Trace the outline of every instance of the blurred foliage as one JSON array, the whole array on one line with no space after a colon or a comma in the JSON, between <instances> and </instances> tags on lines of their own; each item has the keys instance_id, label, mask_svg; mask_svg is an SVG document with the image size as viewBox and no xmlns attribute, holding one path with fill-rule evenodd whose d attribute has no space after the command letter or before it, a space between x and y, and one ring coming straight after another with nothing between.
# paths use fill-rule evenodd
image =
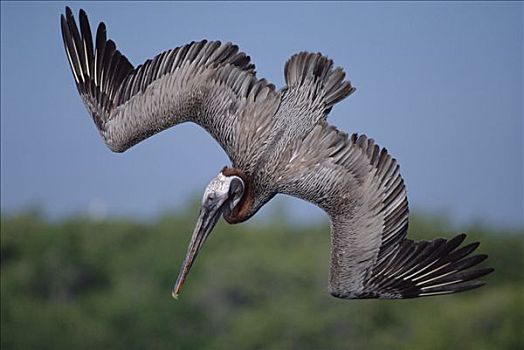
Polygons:
<instances>
[{"instance_id":1,"label":"blurred foliage","mask_svg":"<svg viewBox=\"0 0 524 350\"><path fill-rule=\"evenodd\" d=\"M1 349L12 349L303 349L524 349L523 322L523 232L499 232L481 227L468 227L468 241L481 240L480 251L490 255L486 263L497 270L485 278L488 284L480 289L461 294L399 301L364 300L350 301L331 297L327 291L329 252L329 227L326 222L304 227L288 224L281 212L270 221L230 226L221 222L206 244L193 269L178 301L172 300L170 293L191 234L197 210L192 207L174 217L166 215L151 222L115 218L100 220L78 217L51 223L36 212L1 217ZM411 222L410 237L420 239L454 235L445 220L415 216Z\"/></svg>"}]
</instances>

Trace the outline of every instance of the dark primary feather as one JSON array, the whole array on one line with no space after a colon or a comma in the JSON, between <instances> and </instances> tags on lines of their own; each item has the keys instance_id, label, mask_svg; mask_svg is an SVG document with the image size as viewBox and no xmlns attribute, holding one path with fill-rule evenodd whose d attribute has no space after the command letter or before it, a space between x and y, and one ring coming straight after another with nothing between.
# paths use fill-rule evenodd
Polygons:
<instances>
[{"instance_id":1,"label":"dark primary feather","mask_svg":"<svg viewBox=\"0 0 524 350\"><path fill-rule=\"evenodd\" d=\"M474 280L492 272L492 268L470 268L485 260L488 256L483 254L468 256L479 246L477 241L461 248L457 248L466 239L466 234L460 234L450 240L438 239L431 241L414 241L406 239L400 242L396 254L389 259L374 267L371 275L365 283L365 290L355 297L362 298L408 298L455 293L483 286L484 282Z\"/></svg>"},{"instance_id":2,"label":"dark primary feather","mask_svg":"<svg viewBox=\"0 0 524 350\"><path fill-rule=\"evenodd\" d=\"M66 7L66 14L61 16L61 28L67 56L80 94L107 145L114 151L121 152L150 136L179 123L187 121L195 122L206 129L220 144L236 164L243 164L255 158L254 151L244 152L249 142L258 142L267 132L271 118L279 106L280 98L273 85L263 80L257 80L254 74L254 66L247 55L239 51L238 46L229 43L223 44L218 41L203 40L165 51L135 68L107 37L104 23L99 24L94 45L88 20L84 11L80 10L80 32L70 9Z\"/></svg>"},{"instance_id":3,"label":"dark primary feather","mask_svg":"<svg viewBox=\"0 0 524 350\"><path fill-rule=\"evenodd\" d=\"M475 279L490 273L493 269L476 267L487 255L470 255L479 245L474 243L461 247L466 235L459 235L451 240L415 241L406 238L408 226L408 204L405 186L396 160L367 136L354 134L350 137L325 121L332 106L355 91L341 68L333 68L333 61L317 53L302 52L291 57L285 67L286 87L279 92L264 79L256 79L250 58L234 44L203 40L165 51L135 68L107 37L105 23L99 23L94 41L86 14L80 10L78 27L70 9L66 8L65 16L61 15L61 28L67 57L79 92L108 147L114 151L121 152L152 135L179 123L190 121L202 126L216 139L230 157L234 167L245 173L250 179L254 194L249 217L277 193L284 193L310 201L325 210L331 218L332 244L330 276L330 292L339 298L407 298L454 293L478 287L484 283Z\"/></svg>"},{"instance_id":4,"label":"dark primary feather","mask_svg":"<svg viewBox=\"0 0 524 350\"><path fill-rule=\"evenodd\" d=\"M66 16L61 16L62 33L66 50L80 93L94 99L100 108L108 112L115 106L123 104L139 92L143 92L151 83L164 75L173 71L187 61L191 62L198 58L197 64L208 64L214 66L229 64L249 72L254 72L254 66L246 54L238 51L238 46L228 43L222 46L220 42L213 42L209 43L205 40L188 44L165 52L152 59L146 61L135 69L125 56L118 51L114 42L106 37L106 28L103 22L99 24L96 36L96 46L93 50L93 45L90 27L87 16L84 10L80 10L79 14L82 33L81 37L70 7L66 7ZM115 95L124 85L126 88L123 94Z\"/></svg>"},{"instance_id":5,"label":"dark primary feather","mask_svg":"<svg viewBox=\"0 0 524 350\"><path fill-rule=\"evenodd\" d=\"M342 298L378 298L395 299L454 293L482 286L483 282L473 280L489 273L493 270L471 268L484 260L486 255L467 256L477 248L478 242L459 248L466 236L460 235L448 241L444 239L417 242L406 238L408 226L408 205L405 187L396 161L370 139L363 135L354 134L350 137L322 121L302 140L296 142L282 161L283 174L279 186L279 192L295 196L309 201L324 209L330 216L332 223L332 251L330 277L330 290L334 296Z\"/></svg>"},{"instance_id":6,"label":"dark primary feather","mask_svg":"<svg viewBox=\"0 0 524 350\"><path fill-rule=\"evenodd\" d=\"M99 24L96 36L96 47L93 47L91 31L87 16L82 9L79 14L81 33L79 33L77 25L70 8L66 6L66 15L61 15L61 28L66 52L76 83L79 92L91 113L97 126L101 129L108 118L110 112L118 102L111 98L120 87L124 78L133 71L133 67L126 58L117 50L113 41L106 39L106 29L104 23Z\"/></svg>"}]
</instances>

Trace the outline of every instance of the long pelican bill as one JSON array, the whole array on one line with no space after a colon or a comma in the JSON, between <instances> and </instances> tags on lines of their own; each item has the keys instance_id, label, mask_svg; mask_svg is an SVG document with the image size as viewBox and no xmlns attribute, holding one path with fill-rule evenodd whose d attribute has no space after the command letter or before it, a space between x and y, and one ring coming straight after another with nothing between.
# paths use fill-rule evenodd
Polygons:
<instances>
[{"instance_id":1,"label":"long pelican bill","mask_svg":"<svg viewBox=\"0 0 524 350\"><path fill-rule=\"evenodd\" d=\"M479 287L485 283L477 279L492 272L492 268L476 268L488 255L471 255L478 246L477 242L462 245L467 235L460 234L451 239L440 238L424 241L408 240L409 207L406 187L395 158L365 135L349 135L328 123L327 117L334 106L355 91L341 67L336 67L333 61L320 53L301 52L292 56L284 66L285 85L279 90L265 79L258 79L249 56L232 43L203 40L165 51L137 66L132 65L108 36L103 22L92 32L85 10L79 12L79 26L68 6L60 22L66 57L79 93L107 146L114 152L123 152L149 137L181 123L192 122L204 128L222 147L231 161L233 167L226 167L207 185L199 216L172 294L176 299L197 256L222 213L228 223L238 223L248 219L277 194L290 195L315 204L328 214L331 222L331 256L329 290L334 297L350 299L380 298L385 299L411 298L454 293Z\"/></svg>"},{"instance_id":2,"label":"long pelican bill","mask_svg":"<svg viewBox=\"0 0 524 350\"><path fill-rule=\"evenodd\" d=\"M177 299L181 289L197 255L220 217L227 201L228 197L224 196L216 199L210 203L208 202L203 204L200 211L199 217L197 222L190 242L188 248L185 259L182 266L173 289L172 294L173 298Z\"/></svg>"}]
</instances>

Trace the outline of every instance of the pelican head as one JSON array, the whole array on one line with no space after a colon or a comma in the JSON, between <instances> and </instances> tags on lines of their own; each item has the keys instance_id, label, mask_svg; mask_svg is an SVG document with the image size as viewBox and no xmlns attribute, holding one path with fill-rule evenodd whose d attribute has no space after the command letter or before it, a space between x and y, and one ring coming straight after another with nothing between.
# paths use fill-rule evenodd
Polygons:
<instances>
[{"instance_id":1,"label":"pelican head","mask_svg":"<svg viewBox=\"0 0 524 350\"><path fill-rule=\"evenodd\" d=\"M205 190L202 201L200 212L183 264L172 292L172 297L177 298L192 265L202 246L220 217L220 214L229 217L244 195L245 187L244 181L239 176L233 175L225 175L222 170L208 185Z\"/></svg>"}]
</instances>

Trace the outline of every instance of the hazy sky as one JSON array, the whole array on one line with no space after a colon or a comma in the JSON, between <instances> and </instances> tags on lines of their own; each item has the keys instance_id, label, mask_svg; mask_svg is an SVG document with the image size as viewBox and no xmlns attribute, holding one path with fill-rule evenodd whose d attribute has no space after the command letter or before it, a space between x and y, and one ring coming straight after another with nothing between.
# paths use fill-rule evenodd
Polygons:
<instances>
[{"instance_id":1,"label":"hazy sky","mask_svg":"<svg viewBox=\"0 0 524 350\"><path fill-rule=\"evenodd\" d=\"M411 211L446 214L457 223L485 222L494 226L523 226L523 4L495 2L329 3L268 3L70 2L76 16L82 6L87 12L93 27L100 21L106 22L108 35L135 65L166 49L203 38L234 42L250 55L257 67L257 74L282 87L284 63L291 55L302 50L319 51L327 55L346 71L358 91L333 109L329 121L345 131L367 134L397 158L407 185ZM105 146L78 95L66 60L60 32L59 17L67 3L1 2L1 207L3 212L11 212L39 204L52 218L85 211L151 217L165 210L176 210L187 200L201 194L206 184L229 160L215 141L196 125L186 124L165 131L121 154L112 153ZM297 220L319 219L323 214L319 209L295 199L280 199L261 212L267 214L285 202Z\"/></svg>"}]
</instances>

